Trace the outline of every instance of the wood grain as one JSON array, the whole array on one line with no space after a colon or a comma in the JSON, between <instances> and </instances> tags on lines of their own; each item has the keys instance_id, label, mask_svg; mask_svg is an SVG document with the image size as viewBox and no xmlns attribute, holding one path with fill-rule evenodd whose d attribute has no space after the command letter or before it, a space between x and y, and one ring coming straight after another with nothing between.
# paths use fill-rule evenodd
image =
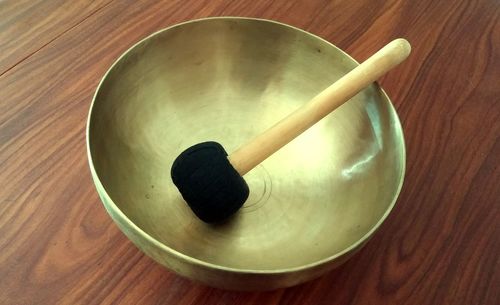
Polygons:
<instances>
[{"instance_id":1,"label":"wood grain","mask_svg":"<svg viewBox=\"0 0 500 305\"><path fill-rule=\"evenodd\" d=\"M345 304L497 304L500 297L500 139L500 5L497 0L421 1L309 1L261 0L215 1L181 0L159 1L93 1L46 1L0 2L0 245L0 304ZM92 94L101 76L114 59L139 39L159 29L184 20L215 15L239 15L274 19L297 26L326 38L361 60L395 37L404 36L412 43L413 51L409 59L380 82L392 98L404 126L408 154L406 182L395 209L381 229L360 253L338 269L317 280L293 288L261 293L229 292L194 284L167 271L137 250L114 225L100 203L92 184L87 166L84 133L86 117Z\"/></svg>"},{"instance_id":2,"label":"wood grain","mask_svg":"<svg viewBox=\"0 0 500 305\"><path fill-rule=\"evenodd\" d=\"M67 31L74 27L107 4L109 0L86 1L82 0L69 1L65 0L53 0L49 1L37 0L8 0L6 1L0 1L0 75L42 48Z\"/></svg>"}]
</instances>

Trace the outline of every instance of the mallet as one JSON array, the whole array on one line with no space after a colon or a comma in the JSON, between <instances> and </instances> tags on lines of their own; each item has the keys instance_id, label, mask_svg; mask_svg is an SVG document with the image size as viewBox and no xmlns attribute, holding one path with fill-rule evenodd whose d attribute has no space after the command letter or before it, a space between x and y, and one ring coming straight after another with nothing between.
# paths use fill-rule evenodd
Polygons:
<instances>
[{"instance_id":1,"label":"mallet","mask_svg":"<svg viewBox=\"0 0 500 305\"><path fill-rule=\"evenodd\" d=\"M365 61L316 96L311 100L267 130L239 148L229 156L221 145L215 142L205 142L192 146L180 154L172 164L171 175L173 181L192 210L202 221L212 223L223 221L233 214L244 204L249 194L249 189L242 176L252 169L281 148L387 72L407 58L411 49L410 44L404 39L400 38L389 43Z\"/></svg>"}]
</instances>

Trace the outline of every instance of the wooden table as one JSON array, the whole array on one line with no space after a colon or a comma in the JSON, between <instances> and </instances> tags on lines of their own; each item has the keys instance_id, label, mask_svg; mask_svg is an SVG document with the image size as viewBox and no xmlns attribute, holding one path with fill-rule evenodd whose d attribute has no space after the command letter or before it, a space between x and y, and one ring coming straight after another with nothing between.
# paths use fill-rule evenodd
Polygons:
<instances>
[{"instance_id":1,"label":"wooden table","mask_svg":"<svg viewBox=\"0 0 500 305\"><path fill-rule=\"evenodd\" d=\"M163 1L109 0L2 0L0 4L0 303L8 305L73 304L424 304L499 304L500 274L500 4L497 0L411 1L238 0L234 1L170 0ZM157 30L185 20L219 15L235 15L273 19L299 27L323 37L361 60L395 37L406 37L413 45L412 58L380 81L396 106L404 127L408 154L406 180L395 210L367 246L343 266L321 278L296 287L269 292L243 293L219 290L192 283L168 271L140 252L118 229L102 207L90 178L85 149L85 123L92 95L102 75L115 59L136 41Z\"/></svg>"}]
</instances>

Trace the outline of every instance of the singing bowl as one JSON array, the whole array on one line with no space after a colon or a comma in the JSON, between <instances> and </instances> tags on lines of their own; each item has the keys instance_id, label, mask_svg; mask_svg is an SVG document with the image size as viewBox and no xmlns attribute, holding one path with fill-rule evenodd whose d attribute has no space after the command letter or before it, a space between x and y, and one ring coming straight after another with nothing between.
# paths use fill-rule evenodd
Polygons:
<instances>
[{"instance_id":1,"label":"singing bowl","mask_svg":"<svg viewBox=\"0 0 500 305\"><path fill-rule=\"evenodd\" d=\"M170 170L173 161L184 149L199 142L211 140L222 143L229 152L274 124L355 67L357 62L329 42L297 28L268 20L226 17L196 20L176 25L160 31L140 41L122 55L106 73L96 91L90 111L87 130L87 148L92 177L105 208L119 227L138 248L161 264L181 275L216 287L241 290L266 290L291 286L322 275L346 260L368 240L386 218L394 205L403 181L405 162L404 140L398 116L384 91L376 82L244 176L250 188L250 197L240 211L227 222L216 225L205 224L195 217L171 181Z\"/></svg>"}]
</instances>

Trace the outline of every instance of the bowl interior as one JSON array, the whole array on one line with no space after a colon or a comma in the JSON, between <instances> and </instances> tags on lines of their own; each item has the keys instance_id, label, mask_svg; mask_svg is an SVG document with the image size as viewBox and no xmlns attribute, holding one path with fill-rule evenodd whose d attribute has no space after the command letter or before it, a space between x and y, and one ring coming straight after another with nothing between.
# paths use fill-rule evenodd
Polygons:
<instances>
[{"instance_id":1,"label":"bowl interior","mask_svg":"<svg viewBox=\"0 0 500 305\"><path fill-rule=\"evenodd\" d=\"M246 175L251 192L250 198L239 213L227 223L215 226L205 224L198 220L183 201L170 178L170 166L181 151L195 143L211 140L223 143L228 153L281 119L354 67L357 63L327 42L295 28L268 21L224 18L187 23L168 29L146 39L122 56L108 73L96 93L89 123L89 152L98 178L117 209L121 211L144 232L173 250L205 262L225 267L258 270L273 270L298 267L329 258L356 244L373 230L390 210L401 185L404 168L404 145L398 118L387 97L377 85L372 85Z\"/></svg>"}]
</instances>

